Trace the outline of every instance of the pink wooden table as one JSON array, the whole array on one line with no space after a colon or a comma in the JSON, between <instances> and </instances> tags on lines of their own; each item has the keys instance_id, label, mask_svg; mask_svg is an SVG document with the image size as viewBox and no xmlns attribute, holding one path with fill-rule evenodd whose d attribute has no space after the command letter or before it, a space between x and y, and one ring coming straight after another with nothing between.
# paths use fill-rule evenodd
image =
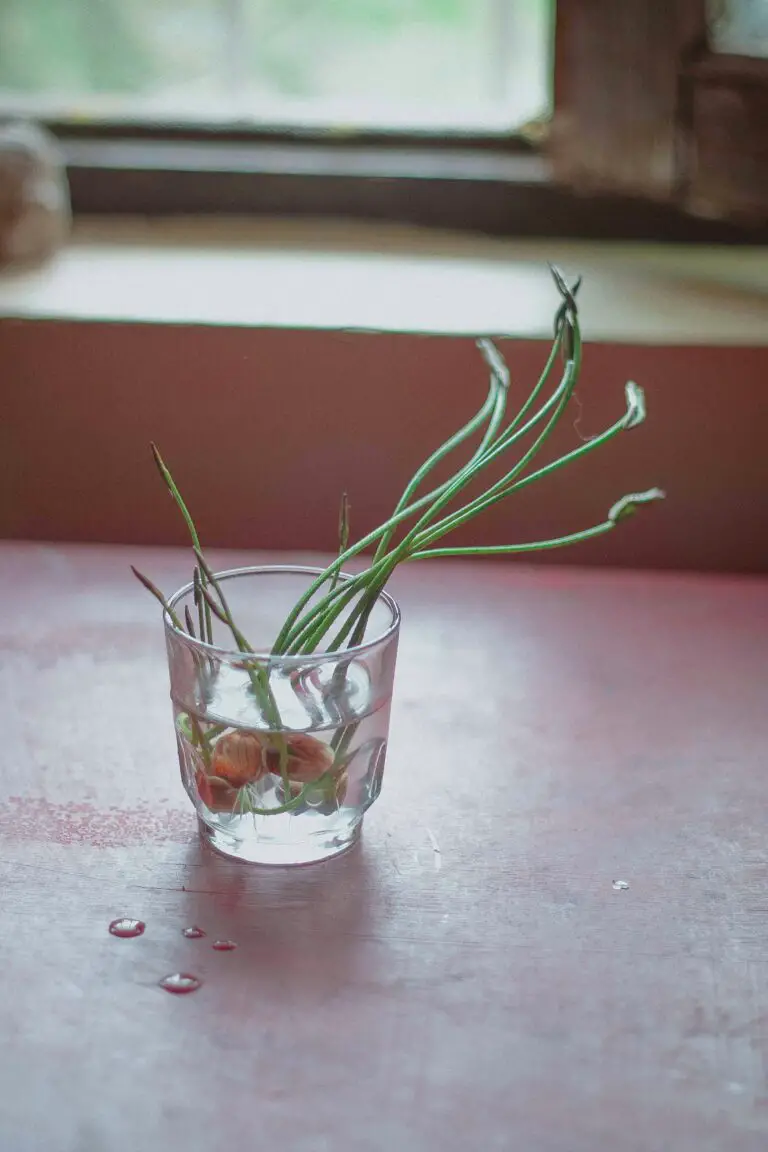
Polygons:
<instances>
[{"instance_id":1,"label":"pink wooden table","mask_svg":"<svg viewBox=\"0 0 768 1152\"><path fill-rule=\"evenodd\" d=\"M411 566L395 586L405 613L389 757L382 798L368 815L362 845L345 859L301 871L248 869L203 851L177 773L162 635L154 606L127 574L132 559L170 590L185 578L186 554L9 544L0 547L3 748L0 760L0 1033L0 1149L5 1152L141 1152L278 1149L293 1152L508 1152L763 1152L768 1146L768 583L753 580L451 564ZM156 982L175 970L193 971L205 982L193 996L168 996ZM106 928L120 914L147 921L141 939L115 940ZM237 941L237 951L218 954L209 946L216 935ZM208 931L205 940L186 940L180 929L195 922Z\"/></svg>"}]
</instances>

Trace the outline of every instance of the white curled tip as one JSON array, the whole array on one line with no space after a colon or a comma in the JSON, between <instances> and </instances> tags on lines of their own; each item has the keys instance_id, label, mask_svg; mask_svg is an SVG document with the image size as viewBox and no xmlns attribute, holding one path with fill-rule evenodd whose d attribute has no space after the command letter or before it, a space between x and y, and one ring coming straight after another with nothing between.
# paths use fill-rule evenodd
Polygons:
<instances>
[{"instance_id":1,"label":"white curled tip","mask_svg":"<svg viewBox=\"0 0 768 1152\"><path fill-rule=\"evenodd\" d=\"M509 370L503 357L493 342L487 338L480 338L475 342L492 373L505 389L509 389L510 379Z\"/></svg>"},{"instance_id":2,"label":"white curled tip","mask_svg":"<svg viewBox=\"0 0 768 1152\"><path fill-rule=\"evenodd\" d=\"M640 506L666 498L666 493L656 486L644 492L628 494L616 502L609 511L608 519L611 523L615 524L633 514Z\"/></svg>"},{"instance_id":3,"label":"white curled tip","mask_svg":"<svg viewBox=\"0 0 768 1152\"><path fill-rule=\"evenodd\" d=\"M645 397L643 389L633 381L628 381L625 387L627 410L622 424L625 430L638 426L644 422L646 415Z\"/></svg>"}]
</instances>

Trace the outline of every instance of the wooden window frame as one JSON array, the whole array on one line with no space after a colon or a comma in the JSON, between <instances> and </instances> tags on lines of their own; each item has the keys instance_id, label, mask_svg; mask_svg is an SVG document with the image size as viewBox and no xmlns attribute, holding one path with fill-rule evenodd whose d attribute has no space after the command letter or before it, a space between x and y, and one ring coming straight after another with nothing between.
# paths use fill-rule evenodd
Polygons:
<instances>
[{"instance_id":1,"label":"wooden window frame","mask_svg":"<svg viewBox=\"0 0 768 1152\"><path fill-rule=\"evenodd\" d=\"M751 136L743 131L724 137L716 107L745 92L762 100L765 61L713 56L707 48L703 0L558 0L555 45L555 108L551 124L534 124L508 136L360 131L341 140L319 129L288 133L119 123L89 124L49 120L66 156L74 211L79 214L268 214L364 218L469 230L495 235L743 243L768 241L768 213L756 183L765 159L749 153ZM725 154L737 162L728 180L715 170Z\"/></svg>"},{"instance_id":2,"label":"wooden window frame","mask_svg":"<svg viewBox=\"0 0 768 1152\"><path fill-rule=\"evenodd\" d=\"M555 63L555 107L551 151L554 179L583 193L632 195L673 206L697 218L727 221L764 231L768 214L768 59L720 54L711 50L707 29L707 0L565 0L560 0Z\"/></svg>"}]
</instances>

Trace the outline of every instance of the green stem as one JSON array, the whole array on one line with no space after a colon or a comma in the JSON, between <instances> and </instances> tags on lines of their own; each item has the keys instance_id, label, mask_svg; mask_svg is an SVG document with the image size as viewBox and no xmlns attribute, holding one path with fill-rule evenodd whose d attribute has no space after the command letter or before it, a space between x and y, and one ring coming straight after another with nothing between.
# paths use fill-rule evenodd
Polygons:
<instances>
[{"instance_id":1,"label":"green stem","mask_svg":"<svg viewBox=\"0 0 768 1152\"><path fill-rule=\"evenodd\" d=\"M192 714L188 713L189 720L194 739L193 740L194 744L199 747L206 769L210 770L212 761L209 743L207 742L196 717Z\"/></svg>"},{"instance_id":2,"label":"green stem","mask_svg":"<svg viewBox=\"0 0 768 1152\"><path fill-rule=\"evenodd\" d=\"M193 598L198 611L198 618L200 634L201 639L212 644L212 625L210 621L210 610L204 600L201 589L201 576L199 568L196 566L193 570Z\"/></svg>"},{"instance_id":3,"label":"green stem","mask_svg":"<svg viewBox=\"0 0 768 1152\"><path fill-rule=\"evenodd\" d=\"M514 431L510 429L489 449L474 471L469 474L460 474L444 493L436 500L410 531L401 543L404 555L417 539L421 530L433 520L437 513L449 504L452 499L469 484L476 474L528 433L554 407L554 413L533 445L525 455L522 462L516 466L517 471L536 454L551 432L569 399L577 378L580 361L580 344L577 321L573 319L576 336L576 353L573 360L569 361L557 389L533 417L526 424ZM501 480L495 487L505 482Z\"/></svg>"},{"instance_id":4,"label":"green stem","mask_svg":"<svg viewBox=\"0 0 768 1152\"><path fill-rule=\"evenodd\" d=\"M452 477L414 502L394 513L386 522L370 532L333 561L309 586L293 607L272 647L273 655L284 654L286 642L303 610L317 591L350 560L362 552L369 546L394 529L446 490L456 477ZM445 445L441 446L419 471L422 479L438 460L480 426L492 411L497 400L497 386L494 379L485 403L472 420ZM463 466L456 475L461 475L472 468L485 450L486 436L469 464ZM416 486L412 480L410 487Z\"/></svg>"},{"instance_id":5,"label":"green stem","mask_svg":"<svg viewBox=\"0 0 768 1152\"><path fill-rule=\"evenodd\" d=\"M433 504L406 536L398 548L390 554L391 564L379 589L369 588L359 614L358 622L350 641L350 647L360 642L376 597L398 563L407 558L419 542L419 529L432 520L437 511L444 507L470 482L474 475L533 428L553 405L555 410L534 444L511 473L488 491L493 492L502 487L512 474L518 474L537 453L558 421L571 396L581 363L581 343L576 315L571 318L564 318L561 331L556 338L541 377L529 401L521 411L525 412L533 403L551 370L558 346L566 329L565 325L571 323L569 330L574 336L573 360L569 361L560 383L554 394L527 424L520 428L520 412L492 448L478 460L474 469L465 469ZM333 642L339 643L351 630L345 626ZM468 513L458 521L458 524L472 514ZM484 497L480 497L474 504L478 504Z\"/></svg>"},{"instance_id":6,"label":"green stem","mask_svg":"<svg viewBox=\"0 0 768 1152\"><path fill-rule=\"evenodd\" d=\"M544 367L534 387L525 402L515 415L505 431L505 436L516 429L530 409L535 403L547 380L553 368L560 344L556 334Z\"/></svg>"},{"instance_id":7,"label":"green stem","mask_svg":"<svg viewBox=\"0 0 768 1152\"><path fill-rule=\"evenodd\" d=\"M555 549L588 540L607 533L617 525L611 521L606 521L596 526L565 536L542 541L511 545L474 547L439 548L415 551L408 559L415 561L439 557L478 556L494 556Z\"/></svg>"},{"instance_id":8,"label":"green stem","mask_svg":"<svg viewBox=\"0 0 768 1152\"><path fill-rule=\"evenodd\" d=\"M383 558L376 567L370 570L371 578L360 602L329 646L329 651L336 651L348 636L352 633L348 647L353 647L362 642L370 613L375 603L400 560L393 552Z\"/></svg>"},{"instance_id":9,"label":"green stem","mask_svg":"<svg viewBox=\"0 0 768 1152\"><path fill-rule=\"evenodd\" d=\"M270 683L268 673L257 660L254 664L245 660L245 668L256 696L272 729L272 735L278 747L280 773L287 795L290 791L289 777L287 772L288 754L288 745L282 727L282 720ZM227 601L220 584L199 548L195 548L195 554L202 572L219 597L220 605L216 605L207 587L202 586L203 595L210 606L228 626L241 652L253 654L253 650L235 623Z\"/></svg>"},{"instance_id":10,"label":"green stem","mask_svg":"<svg viewBox=\"0 0 768 1152\"><path fill-rule=\"evenodd\" d=\"M248 792L248 813L263 816L274 816L292 811L301 806L307 794L315 786L316 782L311 782L304 785L299 793L289 801L279 806L271 808L264 808L256 807L252 802ZM290 794L290 783L285 780L283 782L286 794ZM240 791L247 790L248 786Z\"/></svg>"},{"instance_id":11,"label":"green stem","mask_svg":"<svg viewBox=\"0 0 768 1152\"><path fill-rule=\"evenodd\" d=\"M296 631L286 646L286 653L306 654L312 652L335 620L351 601L367 587L375 572L375 566L345 582L341 589L341 594L326 597L309 613L300 621Z\"/></svg>"},{"instance_id":12,"label":"green stem","mask_svg":"<svg viewBox=\"0 0 768 1152\"><path fill-rule=\"evenodd\" d=\"M459 526L506 497L515 490L514 481L540 451L557 424L572 395L578 373L578 365L576 361L568 361L563 379L562 393L558 404L543 430L526 453L521 458L504 476L481 495L432 526L429 532L422 534L417 541L417 546L422 547L454 530Z\"/></svg>"},{"instance_id":13,"label":"green stem","mask_svg":"<svg viewBox=\"0 0 768 1152\"><path fill-rule=\"evenodd\" d=\"M394 511L394 517L408 506L411 499L421 483L440 461L457 448L490 418L490 423L479 448L473 456L472 460L483 453L487 445L494 437L505 412L508 389L508 380L500 378L493 370L488 395L485 402L472 419L437 449L418 469L406 487ZM395 530L396 525L392 525L385 532L381 538L374 557L376 561L386 552Z\"/></svg>"},{"instance_id":14,"label":"green stem","mask_svg":"<svg viewBox=\"0 0 768 1152\"><path fill-rule=\"evenodd\" d=\"M201 543L192 517L170 471L167 467L156 444L151 441L151 449L155 463L162 479L182 515L186 525L194 548L198 552L201 548ZM209 609L206 603L205 610L205 629L203 629L201 620L201 638L212 644L212 623Z\"/></svg>"},{"instance_id":15,"label":"green stem","mask_svg":"<svg viewBox=\"0 0 768 1152\"><path fill-rule=\"evenodd\" d=\"M349 527L350 507L347 493L343 491L340 507L338 533L339 540L338 555L340 556L347 550L349 543ZM330 592L334 591L338 583L340 576L340 572L338 569L334 574L331 581Z\"/></svg>"},{"instance_id":16,"label":"green stem","mask_svg":"<svg viewBox=\"0 0 768 1152\"><path fill-rule=\"evenodd\" d=\"M188 605L185 605L184 614L186 629L189 635L194 639L196 639L196 635L190 611Z\"/></svg>"},{"instance_id":17,"label":"green stem","mask_svg":"<svg viewBox=\"0 0 768 1152\"><path fill-rule=\"evenodd\" d=\"M573 390L580 362L580 343L577 320L574 316L563 321L533 395L524 410L530 407L549 375L566 330L566 323L572 322L576 335L574 361L570 362L555 392L536 414L523 427L519 429L519 415L489 449L479 453L452 478L425 499L397 512L383 528L386 539L387 530L414 511L418 504L428 503L437 494L427 511L395 549L381 558L379 562L388 557L395 561L388 568L388 577L400 561L405 558L417 540L419 531L469 483L478 472L519 439L524 436L555 406L556 411L534 446L524 457L523 467L539 449L554 426ZM370 590L360 609L355 639L364 632L366 622L375 601L375 597ZM325 612L323 630L315 629L302 647L306 651L326 631L329 623L338 616L341 609L337 607L333 612ZM408 487L412 493L423 475L425 464ZM439 448L427 464L432 464L445 453ZM350 633L351 625L346 625L338 635L344 637ZM311 588L308 597L297 606L300 612L312 593ZM334 650L333 645L340 640L337 636L327 650ZM317 581L321 584L327 577L327 571ZM276 644L285 641L281 634ZM314 617L319 605L309 615Z\"/></svg>"},{"instance_id":18,"label":"green stem","mask_svg":"<svg viewBox=\"0 0 768 1152\"><path fill-rule=\"evenodd\" d=\"M501 450L497 445L488 454L486 462L490 461L530 431L553 408L552 415L530 448L508 473L477 498L447 517L427 533L419 531L465 486L466 482L457 483L446 497L439 499L414 527L406 539L417 548L449 532L508 494L512 481L540 451L558 422L573 393L581 365L581 340L577 319L574 315L571 331L573 342L573 359L569 360L557 389L537 413L529 421L510 436L505 438Z\"/></svg>"},{"instance_id":19,"label":"green stem","mask_svg":"<svg viewBox=\"0 0 768 1152\"><path fill-rule=\"evenodd\" d=\"M156 444L152 441L151 449L157 467L164 482L181 513L188 529L194 548L200 549L200 542L195 525L181 494L170 472L164 462Z\"/></svg>"},{"instance_id":20,"label":"green stem","mask_svg":"<svg viewBox=\"0 0 768 1152\"><path fill-rule=\"evenodd\" d=\"M213 573L199 549L195 549L196 556L209 585L214 589L219 599L219 605L215 602L208 587L202 586L203 597L216 615L230 630L238 648L244 654L255 655L254 650L236 624L219 582ZM256 691L264 694L262 703L267 700L270 712L276 718L276 726L280 727L280 719L266 673L258 660L256 661L244 661L244 666ZM269 723L273 722L272 715L268 715Z\"/></svg>"}]
</instances>

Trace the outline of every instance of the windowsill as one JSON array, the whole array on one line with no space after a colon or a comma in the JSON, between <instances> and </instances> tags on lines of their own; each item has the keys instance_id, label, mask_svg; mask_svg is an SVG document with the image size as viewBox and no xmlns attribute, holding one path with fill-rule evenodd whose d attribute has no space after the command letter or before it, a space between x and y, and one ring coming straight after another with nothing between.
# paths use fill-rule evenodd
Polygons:
<instances>
[{"instance_id":1,"label":"windowsill","mask_svg":"<svg viewBox=\"0 0 768 1152\"><path fill-rule=\"evenodd\" d=\"M374 330L462 335L481 333L506 334L519 339L548 339L557 302L545 262L560 263L569 275L585 275L580 297L584 330L589 341L673 345L768 345L768 270L764 248L546 240L499 240L378 224L276 220L139 220L106 218L77 223L71 242L55 261L42 268L0 274L0 317L312 329Z\"/></svg>"}]
</instances>

